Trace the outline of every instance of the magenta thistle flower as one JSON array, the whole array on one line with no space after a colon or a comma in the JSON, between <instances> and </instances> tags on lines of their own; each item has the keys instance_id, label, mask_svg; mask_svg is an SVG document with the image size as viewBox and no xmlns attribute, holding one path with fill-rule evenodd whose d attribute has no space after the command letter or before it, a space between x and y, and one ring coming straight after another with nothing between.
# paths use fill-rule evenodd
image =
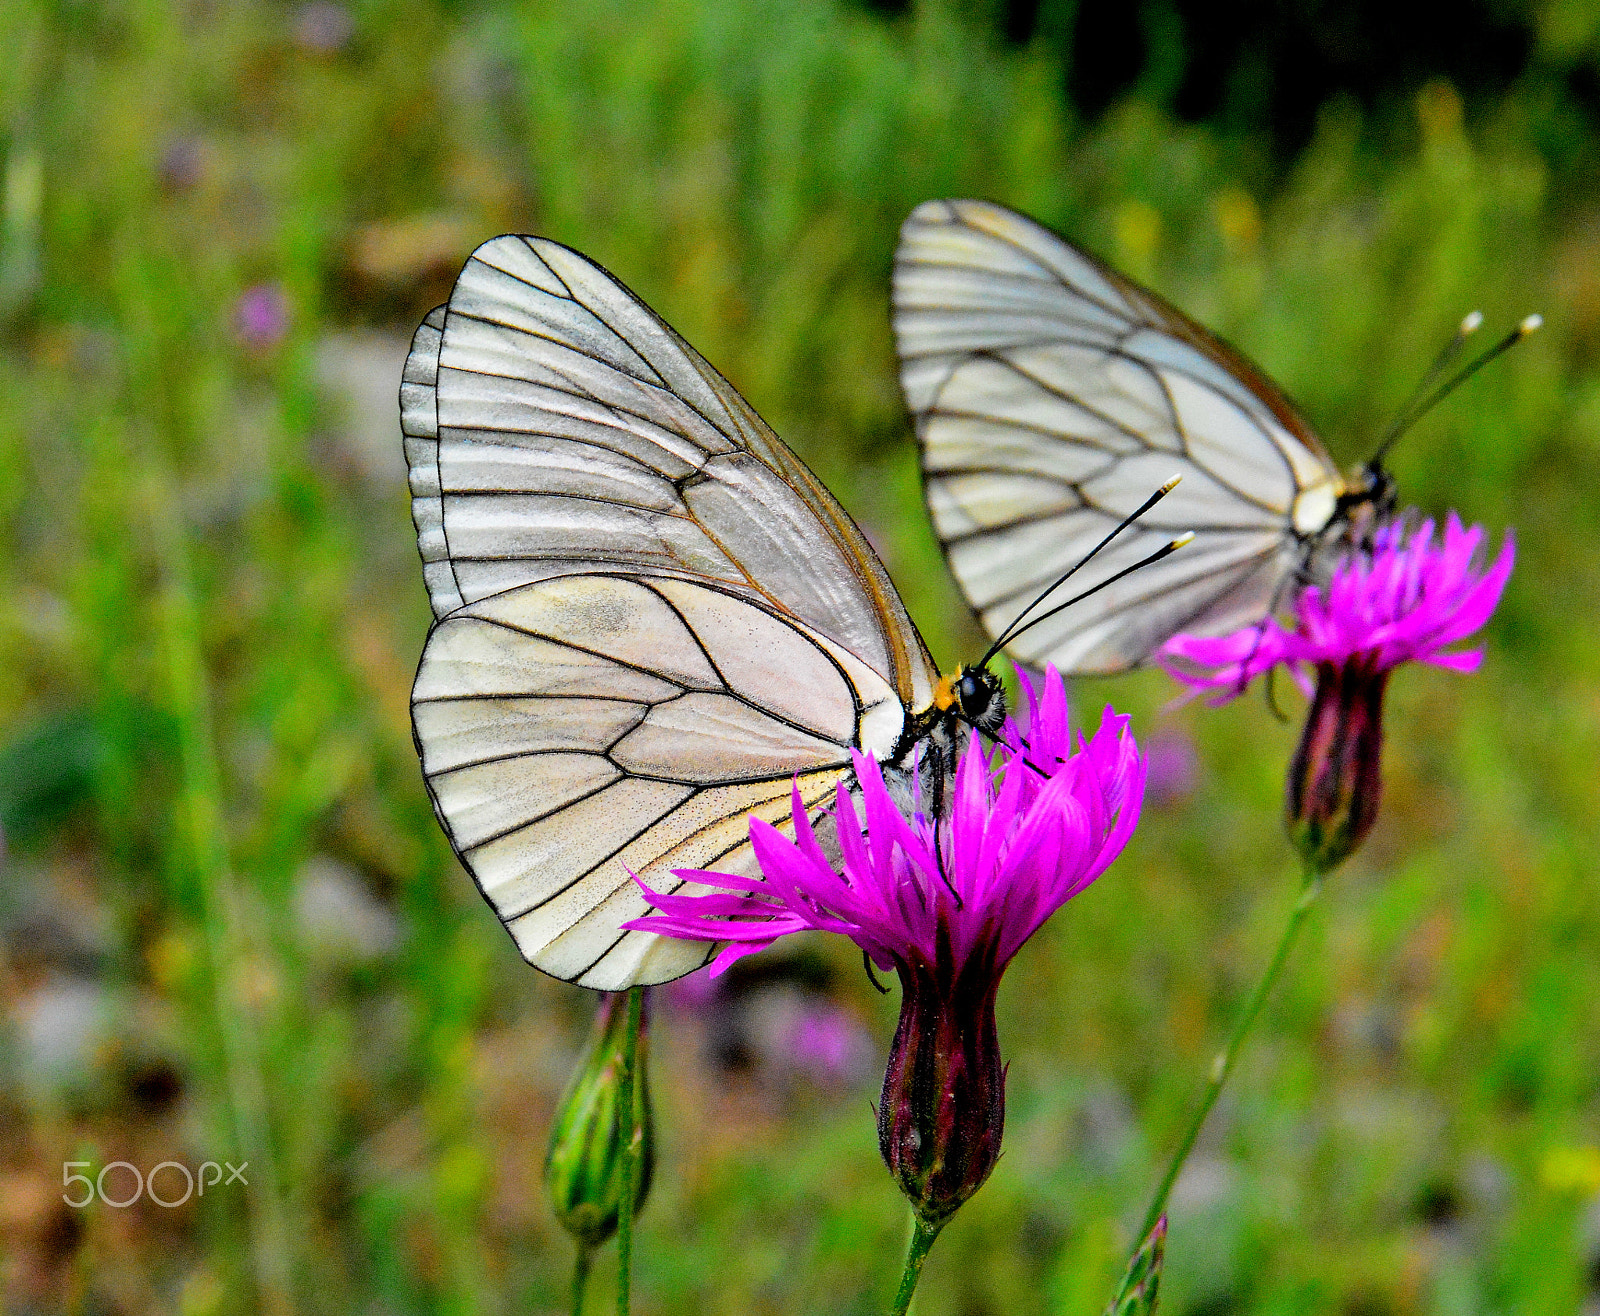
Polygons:
<instances>
[{"instance_id":1,"label":"magenta thistle flower","mask_svg":"<svg viewBox=\"0 0 1600 1316\"><path fill-rule=\"evenodd\" d=\"M1163 666L1195 692L1212 692L1219 703L1235 697L1254 679L1282 663L1314 700L1289 774L1287 808L1290 833L1311 871L1325 874L1355 850L1375 822L1381 793L1382 700L1391 670L1404 662L1420 662L1461 672L1475 671L1483 651L1449 649L1481 628L1495 610L1512 568L1515 547L1509 534L1493 564L1482 567L1483 528L1465 529L1452 511L1438 546L1431 519L1411 534L1404 519L1378 529L1370 549L1355 552L1335 569L1326 587L1310 586L1297 597L1293 630L1272 618L1222 637L1175 636L1162 650Z\"/></svg>"},{"instance_id":2,"label":"magenta thistle flower","mask_svg":"<svg viewBox=\"0 0 1600 1316\"><path fill-rule=\"evenodd\" d=\"M724 891L706 896L645 895L658 912L630 926L675 936L730 943L714 961L713 972L791 932L817 928L851 937L880 969L898 973L904 994L879 1112L880 1146L886 1161L921 1219L935 1229L983 1184L998 1155L1003 1127L1004 1083L993 1006L1002 972L1024 943L1063 903L1090 885L1121 851L1138 820L1145 769L1125 719L1106 709L1097 733L1087 740L1070 734L1062 678L1051 669L1041 696L1024 683L1031 714L1026 740L1012 723L991 764L974 734L958 766L946 817L936 825L920 813L909 819L897 808L875 760L857 753L854 758L861 813L844 782L837 791L830 827L839 858L832 862L797 792L792 805L793 839L757 818L749 826L764 880L684 869L677 875Z\"/></svg>"}]
</instances>

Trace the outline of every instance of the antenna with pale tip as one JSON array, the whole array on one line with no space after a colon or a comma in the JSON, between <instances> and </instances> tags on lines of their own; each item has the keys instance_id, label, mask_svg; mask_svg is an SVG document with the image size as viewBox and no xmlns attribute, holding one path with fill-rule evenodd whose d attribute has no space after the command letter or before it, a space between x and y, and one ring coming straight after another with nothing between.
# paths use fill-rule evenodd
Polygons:
<instances>
[{"instance_id":1,"label":"antenna with pale tip","mask_svg":"<svg viewBox=\"0 0 1600 1316\"><path fill-rule=\"evenodd\" d=\"M1527 316L1508 334L1438 387L1432 387L1459 352L1466 339L1482 325L1484 316L1475 309L1465 317L1385 432L1367 466L1369 472L1379 472L1383 460L1394 443L1403 433L1485 366L1542 326L1544 317L1536 313Z\"/></svg>"},{"instance_id":2,"label":"antenna with pale tip","mask_svg":"<svg viewBox=\"0 0 1600 1316\"><path fill-rule=\"evenodd\" d=\"M1182 475L1175 475L1147 498L1137 509L1127 516L1087 553L1031 602L995 640L977 665L981 669L1010 641L1037 622L1084 598L1145 563L1141 562L1107 579L1095 587L1023 626L1023 619L1126 529L1145 514L1180 483ZM1146 561L1153 561L1180 545L1173 543Z\"/></svg>"},{"instance_id":3,"label":"antenna with pale tip","mask_svg":"<svg viewBox=\"0 0 1600 1316\"><path fill-rule=\"evenodd\" d=\"M1130 574L1151 565L1193 541L1196 532L1186 531L1142 559L1122 569L1074 597L1042 614L1025 625L1012 631L1009 638L1013 640L1028 630L1113 584Z\"/></svg>"}]
</instances>

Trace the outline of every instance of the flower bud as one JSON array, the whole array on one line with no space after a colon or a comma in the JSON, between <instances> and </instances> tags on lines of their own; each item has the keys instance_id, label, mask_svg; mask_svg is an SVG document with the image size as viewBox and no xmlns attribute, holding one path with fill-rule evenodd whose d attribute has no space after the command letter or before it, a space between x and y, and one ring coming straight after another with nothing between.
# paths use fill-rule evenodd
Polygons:
<instances>
[{"instance_id":1,"label":"flower bud","mask_svg":"<svg viewBox=\"0 0 1600 1316\"><path fill-rule=\"evenodd\" d=\"M581 1243L592 1248L606 1242L617 1230L627 1147L634 1126L621 1108L621 1087L627 1019L627 993L603 994L591 1034L553 1123L545 1163L545 1177L555 1213L565 1228ZM635 1214L644 1205L653 1172L653 1118L646 1077L648 1000L646 996L636 1056L636 1104L643 1132L642 1162Z\"/></svg>"},{"instance_id":2,"label":"flower bud","mask_svg":"<svg viewBox=\"0 0 1600 1316\"><path fill-rule=\"evenodd\" d=\"M884 1083L879 1114L880 1149L885 1162L919 1218L928 1226L941 1226L985 1181L999 1158L1004 1122L1004 1069L1000 1058L995 1013L999 974L990 955L976 954L958 967L952 965L946 937L941 937L941 953L935 966L917 959L901 963L902 1006Z\"/></svg>"},{"instance_id":3,"label":"flower bud","mask_svg":"<svg viewBox=\"0 0 1600 1316\"><path fill-rule=\"evenodd\" d=\"M1105 1316L1151 1316L1156 1311L1159 1286L1164 1260L1164 1243L1167 1231L1167 1216L1162 1214L1130 1260L1119 1289L1106 1310Z\"/></svg>"},{"instance_id":4,"label":"flower bud","mask_svg":"<svg viewBox=\"0 0 1600 1316\"><path fill-rule=\"evenodd\" d=\"M1357 659L1340 663L1319 663L1315 696L1287 778L1287 822L1290 838L1311 872L1325 875L1357 849L1377 818L1381 792L1382 704L1390 669Z\"/></svg>"}]
</instances>

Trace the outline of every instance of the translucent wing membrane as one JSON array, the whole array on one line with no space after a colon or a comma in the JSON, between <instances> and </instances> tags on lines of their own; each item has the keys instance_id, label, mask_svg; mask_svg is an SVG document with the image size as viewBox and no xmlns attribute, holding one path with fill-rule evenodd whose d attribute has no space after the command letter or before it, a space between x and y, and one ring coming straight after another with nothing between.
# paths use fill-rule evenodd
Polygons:
<instances>
[{"instance_id":1,"label":"translucent wing membrane","mask_svg":"<svg viewBox=\"0 0 1600 1316\"><path fill-rule=\"evenodd\" d=\"M1319 535L1332 519L1342 481L1317 440L1278 391L1238 353L1150 292L1137 287L1032 221L990 203L938 200L918 207L905 222L895 266L894 318L904 392L917 424L929 507L954 573L991 634L999 635L1035 597L1166 480L1181 474L1181 485L1086 569L1079 589L1115 573L1183 531L1195 531L1195 543L1024 634L1009 646L1020 659L1073 671L1115 671L1137 664L1176 630L1219 633L1260 618L1303 556L1300 535Z\"/></svg>"},{"instance_id":2,"label":"translucent wing membrane","mask_svg":"<svg viewBox=\"0 0 1600 1316\"><path fill-rule=\"evenodd\" d=\"M647 909L628 873L637 873L658 891L679 886L670 869L684 867L757 872L750 859L745 816L750 810L775 821L787 815L793 779L809 802L821 801L848 765L849 748L865 744L883 758L904 724L900 702L883 678L810 628L722 589L674 577L586 574L547 579L469 604L438 623L428 641L412 696L423 769L439 815L459 855L529 961L559 977L601 989L674 977L701 964L706 948L618 928Z\"/></svg>"},{"instance_id":3,"label":"translucent wing membrane","mask_svg":"<svg viewBox=\"0 0 1600 1316\"><path fill-rule=\"evenodd\" d=\"M450 561L444 529L440 474L436 392L439 352L447 308L439 307L429 313L416 332L403 374L400 397L402 435L409 472L413 517L423 563L424 578L436 617L443 616L464 603Z\"/></svg>"},{"instance_id":4,"label":"translucent wing membrane","mask_svg":"<svg viewBox=\"0 0 1600 1316\"><path fill-rule=\"evenodd\" d=\"M821 802L848 767L852 746L888 759L900 740L908 708L927 704L938 676L887 575L852 520L724 379L617 281L573 251L539 239L502 237L483 245L466 264L450 300L419 327L401 388L402 423L425 578L436 617L412 693L415 735L435 809L458 854L531 963L559 977L603 990L673 978L703 963L707 948L619 927L647 912L629 873L669 891L674 867L757 873L748 849L748 814L782 820L796 779L807 802Z\"/></svg>"},{"instance_id":5,"label":"translucent wing membrane","mask_svg":"<svg viewBox=\"0 0 1600 1316\"><path fill-rule=\"evenodd\" d=\"M450 564L449 582L428 580L436 615L514 586L575 571L630 567L714 580L751 591L807 623L889 676L906 703L927 703L938 676L883 567L843 509L721 376L618 282L575 252L545 240L507 236L488 242L466 263L438 329L433 314L418 332L405 378L417 380L418 402L402 408L412 463L414 506L426 564L431 551ZM430 434L427 402L430 373L435 406Z\"/></svg>"}]
</instances>

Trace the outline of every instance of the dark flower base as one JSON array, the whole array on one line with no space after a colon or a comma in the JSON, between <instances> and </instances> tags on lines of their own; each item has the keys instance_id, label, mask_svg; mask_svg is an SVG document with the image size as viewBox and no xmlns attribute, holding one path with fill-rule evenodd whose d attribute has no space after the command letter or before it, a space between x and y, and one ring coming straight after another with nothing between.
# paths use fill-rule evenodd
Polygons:
<instances>
[{"instance_id":1,"label":"dark flower base","mask_svg":"<svg viewBox=\"0 0 1600 1316\"><path fill-rule=\"evenodd\" d=\"M942 1225L986 1180L999 1157L1004 1125L1004 1069L1000 1057L994 1004L999 981L992 950L984 949L957 967L946 937L941 934L938 963L906 962L898 966L903 991L901 1011L885 1078L879 1115L880 1148L885 1162L921 1220L932 1226Z\"/></svg>"}]
</instances>

